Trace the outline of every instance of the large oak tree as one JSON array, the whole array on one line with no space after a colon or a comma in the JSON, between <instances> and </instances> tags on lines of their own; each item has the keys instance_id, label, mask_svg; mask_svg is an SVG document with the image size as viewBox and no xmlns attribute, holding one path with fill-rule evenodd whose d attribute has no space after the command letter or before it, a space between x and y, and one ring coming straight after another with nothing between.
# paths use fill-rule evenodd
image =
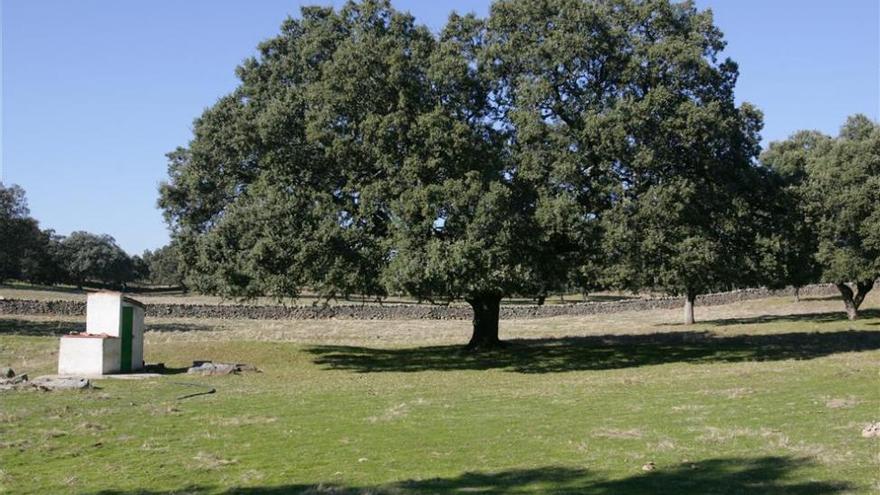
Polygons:
<instances>
[{"instance_id":1,"label":"large oak tree","mask_svg":"<svg viewBox=\"0 0 880 495\"><path fill-rule=\"evenodd\" d=\"M335 9L310 6L283 24L279 35L259 45L259 54L238 67L241 84L196 120L192 142L170 154L169 181L162 186L161 201L189 271L188 279L197 289L235 297L295 295L306 286L326 297L351 293L380 295L400 291L433 301L467 300L474 309L473 347L497 345L500 299L511 294L541 295L572 282L590 286L601 280L606 261L601 242L606 213L613 210L626 226L634 214L626 209L634 198L645 205L655 193L695 209L704 195L716 225L737 222L736 194L755 149L760 117L749 107L734 107L735 63L716 60L724 42L709 13L665 0L504 0L493 3L489 18L453 15L437 37L385 1L369 0ZM694 256L723 256L711 239L693 243Z\"/></svg>"}]
</instances>

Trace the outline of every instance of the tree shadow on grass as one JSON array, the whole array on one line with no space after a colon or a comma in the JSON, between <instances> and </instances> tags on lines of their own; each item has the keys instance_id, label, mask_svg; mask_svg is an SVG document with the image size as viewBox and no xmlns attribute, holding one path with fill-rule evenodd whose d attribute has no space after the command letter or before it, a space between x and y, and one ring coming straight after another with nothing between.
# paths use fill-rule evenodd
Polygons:
<instances>
[{"instance_id":1,"label":"tree shadow on grass","mask_svg":"<svg viewBox=\"0 0 880 495\"><path fill-rule=\"evenodd\" d=\"M802 322L825 323L836 321L842 321L846 320L846 313L842 310L835 312L811 313L780 315L763 315L752 317L732 318L728 318L712 320L707 320L699 322L718 326L726 326L748 324L757 324L787 322ZM867 319L880 318L880 309L863 309L859 311L859 319Z\"/></svg>"},{"instance_id":2,"label":"tree shadow on grass","mask_svg":"<svg viewBox=\"0 0 880 495\"><path fill-rule=\"evenodd\" d=\"M798 332L777 334L721 336L708 332L674 332L637 335L609 335L544 339L512 340L499 350L477 353L469 352L459 345L432 346L412 348L376 348L329 345L313 346L305 350L315 355L314 362L329 369L359 372L406 372L498 369L522 373L543 373L624 368L671 363L688 363L695 364L719 362L766 361L811 359L838 353L867 351L880 349L880 330L851 331L831 332Z\"/></svg>"},{"instance_id":3,"label":"tree shadow on grass","mask_svg":"<svg viewBox=\"0 0 880 495\"><path fill-rule=\"evenodd\" d=\"M0 317L0 335L45 336L59 336L87 331L85 321L43 320L32 320ZM169 332L210 331L215 330L214 326L188 323L147 323L145 332Z\"/></svg>"},{"instance_id":4,"label":"tree shadow on grass","mask_svg":"<svg viewBox=\"0 0 880 495\"><path fill-rule=\"evenodd\" d=\"M588 470L564 467L549 467L511 470L494 473L467 472L455 477L404 481L382 486L348 486L329 483L317 485L294 484L262 487L240 487L221 492L219 488L193 485L172 491L125 490L109 490L97 492L92 495L169 495L175 493L221 493L243 495L321 494L352 495L476 493L491 495L511 494L590 495L706 494L793 495L828 495L854 489L855 485L846 481L814 481L798 476L798 470L814 465L809 460L786 457L761 457L750 459L724 458L706 460L634 475L620 479L605 479Z\"/></svg>"}]
</instances>

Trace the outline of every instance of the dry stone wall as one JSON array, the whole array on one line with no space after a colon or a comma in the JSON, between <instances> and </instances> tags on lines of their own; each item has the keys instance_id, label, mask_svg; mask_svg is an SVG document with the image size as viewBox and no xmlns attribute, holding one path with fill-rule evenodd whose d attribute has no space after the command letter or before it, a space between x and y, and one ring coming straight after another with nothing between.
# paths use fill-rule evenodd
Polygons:
<instances>
[{"instance_id":1,"label":"dry stone wall","mask_svg":"<svg viewBox=\"0 0 880 495\"><path fill-rule=\"evenodd\" d=\"M464 305L441 306L435 305L348 305L326 306L284 306L168 304L147 304L146 317L179 318L249 319L283 320L288 319L312 320L317 319L406 320L414 319L435 320L470 320L472 316L471 308ZM616 301L550 305L514 305L502 306L500 317L504 319L528 319L561 316L574 316L678 308L683 305L683 299L674 297L631 299ZM28 315L85 316L86 303L78 301L46 301L3 299L0 303L0 315ZM793 296L793 289L771 290L761 288L741 290L698 296L697 305L718 305L771 296ZM801 297L836 295L838 290L831 284L805 286L800 291Z\"/></svg>"}]
</instances>

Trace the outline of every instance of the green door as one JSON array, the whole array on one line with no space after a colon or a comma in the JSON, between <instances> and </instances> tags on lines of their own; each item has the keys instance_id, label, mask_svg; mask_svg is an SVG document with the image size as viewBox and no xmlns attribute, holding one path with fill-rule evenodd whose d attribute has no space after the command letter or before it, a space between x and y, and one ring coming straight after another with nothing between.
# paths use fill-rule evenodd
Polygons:
<instances>
[{"instance_id":1,"label":"green door","mask_svg":"<svg viewBox=\"0 0 880 495\"><path fill-rule=\"evenodd\" d=\"M121 372L130 372L132 368L132 353L133 331L133 307L122 307L121 339Z\"/></svg>"}]
</instances>

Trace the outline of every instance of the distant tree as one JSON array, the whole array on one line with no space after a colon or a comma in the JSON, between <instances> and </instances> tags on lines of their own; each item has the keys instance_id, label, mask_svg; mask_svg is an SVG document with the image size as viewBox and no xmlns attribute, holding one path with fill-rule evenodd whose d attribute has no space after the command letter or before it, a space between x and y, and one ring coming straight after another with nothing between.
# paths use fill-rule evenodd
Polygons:
<instances>
[{"instance_id":1,"label":"distant tree","mask_svg":"<svg viewBox=\"0 0 880 495\"><path fill-rule=\"evenodd\" d=\"M820 265L823 280L836 284L841 293L848 317L856 320L860 306L880 275L880 126L863 115L856 115L847 119L836 139L830 144L816 147L806 165L806 178L803 183L802 192L809 221L815 230L818 242L816 258Z\"/></svg>"},{"instance_id":2,"label":"distant tree","mask_svg":"<svg viewBox=\"0 0 880 495\"><path fill-rule=\"evenodd\" d=\"M149 282L150 276L149 264L143 256L135 255L131 256L132 276L132 280L135 281Z\"/></svg>"},{"instance_id":3,"label":"distant tree","mask_svg":"<svg viewBox=\"0 0 880 495\"><path fill-rule=\"evenodd\" d=\"M770 220L772 225L761 239L759 248L763 256L760 269L766 277L765 284L773 289L791 285L795 290L795 297L799 298L799 289L805 285L819 281L821 277L821 267L816 257L818 240L815 229L811 223L806 208L804 184L808 176L808 163L817 155L825 152L832 142L831 138L816 131L799 131L784 141L771 143L767 150L762 153L760 158L761 164L772 170L779 183L773 203L774 210Z\"/></svg>"},{"instance_id":4,"label":"distant tree","mask_svg":"<svg viewBox=\"0 0 880 495\"><path fill-rule=\"evenodd\" d=\"M699 11L690 3L624 0L612 2L511 0L494 2L488 19L453 15L437 38L385 1L369 0L340 8L304 7L301 18L286 20L280 35L260 45L260 55L239 67L240 87L209 109L195 122L193 141L169 155L169 182L162 186L160 203L177 239L188 276L200 290L231 296L293 295L306 286L326 297L351 293L374 294L403 291L425 300L465 299L474 309L472 348L498 345L499 301L510 294L542 296L572 283L596 285L603 260L600 242L605 211L613 209L624 224L640 228L655 196L671 205L675 234L667 240L684 251L678 276L669 266L658 280L639 279L632 285L658 285L688 294L731 283L721 278L738 272L740 254L724 263L728 248L746 236L732 225L744 215L737 188L746 184L761 117L750 106L734 106L735 63L715 60L725 44L709 13ZM683 221L696 218L701 226L689 232Z\"/></svg>"},{"instance_id":5,"label":"distant tree","mask_svg":"<svg viewBox=\"0 0 880 495\"><path fill-rule=\"evenodd\" d=\"M90 281L121 287L134 279L135 275L131 259L116 243L112 236L106 235L98 235L78 230L62 240L60 244L64 269L71 282L81 288Z\"/></svg>"},{"instance_id":6,"label":"distant tree","mask_svg":"<svg viewBox=\"0 0 880 495\"><path fill-rule=\"evenodd\" d=\"M832 142L832 138L817 131L799 131L791 135L787 140L770 143L768 149L762 153L760 159L762 164L774 170L786 186L801 186L808 177L808 164L816 155L824 153Z\"/></svg>"},{"instance_id":7,"label":"distant tree","mask_svg":"<svg viewBox=\"0 0 880 495\"><path fill-rule=\"evenodd\" d=\"M149 275L148 279L152 284L185 288L185 274L177 244L173 242L154 251L145 251L143 255L143 259L146 264Z\"/></svg>"},{"instance_id":8,"label":"distant tree","mask_svg":"<svg viewBox=\"0 0 880 495\"><path fill-rule=\"evenodd\" d=\"M764 279L759 269L759 238L768 225L758 212L768 207L758 192L765 189L763 175L752 169L747 155L735 156L735 150L727 149L732 154L714 159L694 152L678 162L678 166L692 168L666 175L661 171L644 171L650 178L637 178L632 189L621 191L621 199L605 217L606 232L605 243L611 262L608 271L609 283L619 288L637 291L647 288L685 297L684 324L694 324L694 303L697 295L753 285Z\"/></svg>"},{"instance_id":9,"label":"distant tree","mask_svg":"<svg viewBox=\"0 0 880 495\"><path fill-rule=\"evenodd\" d=\"M58 235L52 230L44 230L34 229L30 237L31 243L26 248L21 264L21 278L34 284L51 285L65 282L66 276L62 263L60 244L62 237Z\"/></svg>"},{"instance_id":10,"label":"distant tree","mask_svg":"<svg viewBox=\"0 0 880 495\"><path fill-rule=\"evenodd\" d=\"M53 232L40 230L38 222L30 217L24 190L16 185L6 187L0 182L0 281L11 279L25 280L36 283L50 284L60 282L62 274L59 269L54 251L57 240Z\"/></svg>"},{"instance_id":11,"label":"distant tree","mask_svg":"<svg viewBox=\"0 0 880 495\"><path fill-rule=\"evenodd\" d=\"M647 38L607 59L601 67L620 62L633 74L625 87L633 87L630 97L619 101L587 123L595 138L578 153L595 153L607 146L614 153L604 164L617 181L609 196L609 209L602 215L605 280L609 286L635 291L649 289L684 296L684 322L692 324L694 301L699 294L752 285L757 277L756 243L763 225L759 211L767 208L760 192L764 186L765 174L756 164L763 115L750 104L735 105L734 88L738 75L737 65L729 59L715 62L724 45L722 35L712 23L711 12L695 12L691 3L640 2L638 7L670 21L662 30L652 26L637 29ZM614 94L622 81L597 88ZM642 59L629 56L629 50L644 54Z\"/></svg>"},{"instance_id":12,"label":"distant tree","mask_svg":"<svg viewBox=\"0 0 880 495\"><path fill-rule=\"evenodd\" d=\"M14 185L6 187L0 182L0 282L13 278L18 278L21 273L21 261L23 254L23 247L31 232L32 227L24 191L21 187Z\"/></svg>"},{"instance_id":13,"label":"distant tree","mask_svg":"<svg viewBox=\"0 0 880 495\"><path fill-rule=\"evenodd\" d=\"M29 216L30 212L28 208L25 192L20 186L14 184L9 186L4 185L0 181L0 219L4 219L25 218Z\"/></svg>"}]
</instances>

